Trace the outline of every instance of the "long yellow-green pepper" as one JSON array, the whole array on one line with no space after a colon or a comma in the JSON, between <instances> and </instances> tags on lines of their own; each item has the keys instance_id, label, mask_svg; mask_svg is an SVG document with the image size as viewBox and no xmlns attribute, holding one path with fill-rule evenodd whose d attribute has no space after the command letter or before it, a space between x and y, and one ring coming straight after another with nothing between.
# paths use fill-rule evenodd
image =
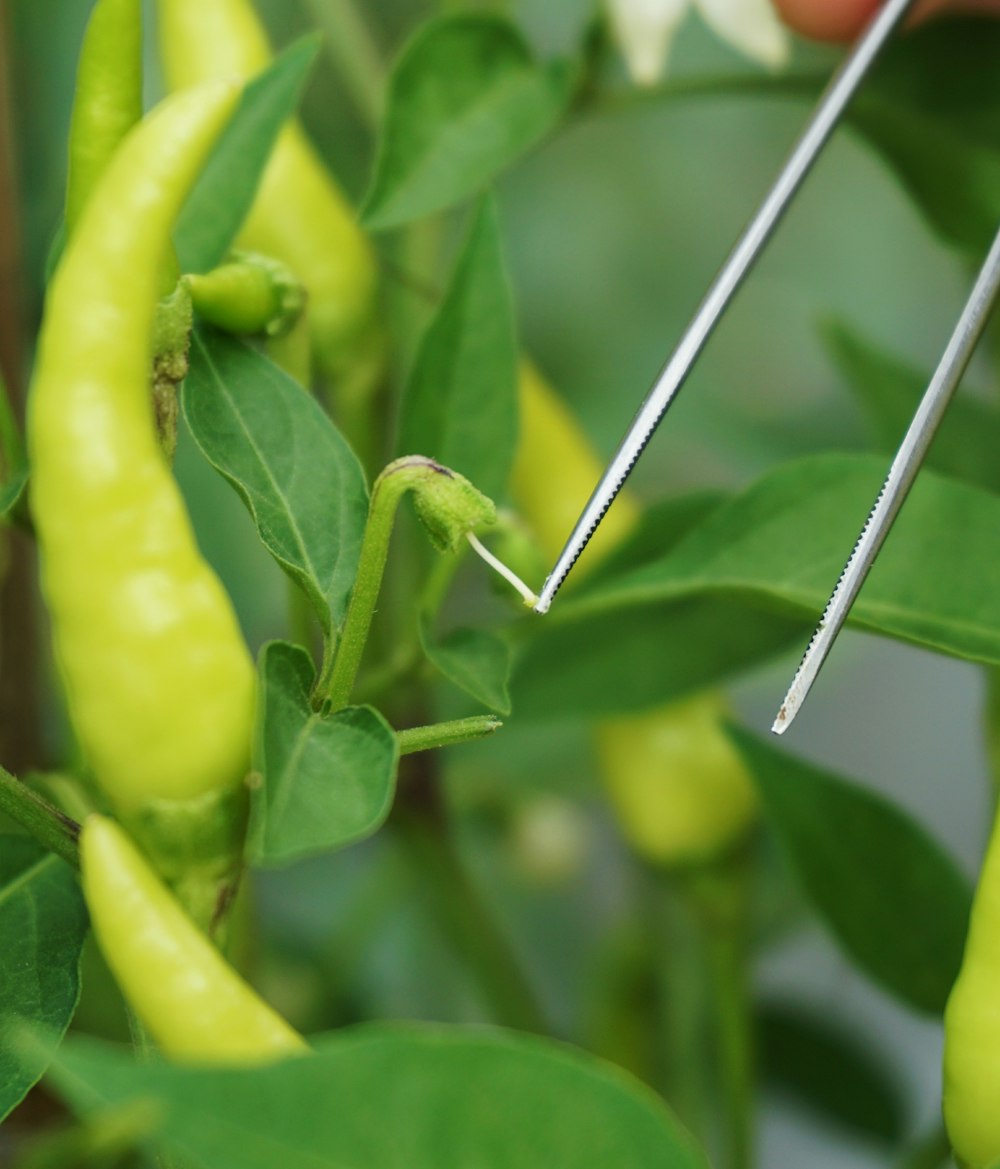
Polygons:
<instances>
[{"instance_id":1,"label":"long yellow-green pepper","mask_svg":"<svg viewBox=\"0 0 1000 1169\"><path fill-rule=\"evenodd\" d=\"M158 444L149 396L150 351L159 276L173 222L215 139L235 108L240 86L229 80L209 84L166 101L125 139L87 201L50 285L29 401L28 440L32 469L32 508L41 550L43 591L51 614L54 645L75 730L99 784L123 815L138 813L149 803L197 800L238 785L248 767L254 700L254 670L228 597L197 547L183 500Z\"/></svg>"},{"instance_id":2,"label":"long yellow-green pepper","mask_svg":"<svg viewBox=\"0 0 1000 1169\"><path fill-rule=\"evenodd\" d=\"M235 972L183 911L121 828L106 817L92 815L85 821L80 839L80 862L84 893L94 931L107 961L131 1007L164 1054L186 1061L247 1064L266 1061L306 1050L305 1041Z\"/></svg>"},{"instance_id":3,"label":"long yellow-green pepper","mask_svg":"<svg viewBox=\"0 0 1000 1169\"><path fill-rule=\"evenodd\" d=\"M962 966L946 1007L943 1098L944 1115L951 1144L960 1163L972 1169L986 1169L1000 1160L1000 819L996 821L987 851L973 905Z\"/></svg>"}]
</instances>

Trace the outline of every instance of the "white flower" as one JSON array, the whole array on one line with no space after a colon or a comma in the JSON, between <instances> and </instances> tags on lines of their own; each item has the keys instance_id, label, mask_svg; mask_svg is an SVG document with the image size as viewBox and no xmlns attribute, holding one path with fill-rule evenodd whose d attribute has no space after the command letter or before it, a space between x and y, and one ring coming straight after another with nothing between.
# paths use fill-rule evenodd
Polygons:
<instances>
[{"instance_id":1,"label":"white flower","mask_svg":"<svg viewBox=\"0 0 1000 1169\"><path fill-rule=\"evenodd\" d=\"M675 34L689 6L693 5L711 29L741 52L771 68L779 67L787 61L790 48L788 33L777 17L770 0L605 0L613 31L623 53L631 77L639 85L653 85L660 79Z\"/></svg>"}]
</instances>

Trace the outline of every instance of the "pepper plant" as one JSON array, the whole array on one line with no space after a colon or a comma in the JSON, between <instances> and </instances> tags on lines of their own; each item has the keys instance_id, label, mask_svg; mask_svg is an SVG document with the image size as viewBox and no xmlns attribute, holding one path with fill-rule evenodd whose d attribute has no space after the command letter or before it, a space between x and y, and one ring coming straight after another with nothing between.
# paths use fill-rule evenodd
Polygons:
<instances>
[{"instance_id":1,"label":"pepper plant","mask_svg":"<svg viewBox=\"0 0 1000 1169\"><path fill-rule=\"evenodd\" d=\"M801 451L737 490L686 483L657 497L629 488L615 503L550 616L526 611L598 474L609 435L593 439L529 348L508 261L508 182L595 119L627 125L648 109L706 95L805 103L819 95L829 63L790 41L763 0L724 18L711 3L698 9L738 51L722 74L699 73L678 43L661 78L680 6L615 2L585 11L554 53L500 6L405 4L385 16L334 0L305 5L325 28L274 50L252 0L157 0L151 29L139 0L95 0L78 52L62 219L47 225L49 251L25 412L13 393L0 416L8 590L36 554L43 614L20 610L25 693L33 653L50 681L12 772L0 769L0 1157L18 1166L172 1165L443 1169L636 1167L745 1169L755 1163L764 1086L778 1086L890 1165L1000 1164L1000 844L989 850L977 891L934 831L867 783L817 768L735 716L725 689L747 672L795 654L812 627L925 378L842 322L823 325L824 344L869 417L873 449ZM963 16L900 36L851 110L848 129L889 169L926 230L965 261L985 248L1000 213L1000 24ZM1000 415L988 400L960 400L852 617L857 627L994 670L1000 662ZM773 946L818 921L854 969L908 1011L943 1021L943 1122L915 1130L888 1053L801 1005L758 996L753 974ZM370 165L357 207L334 176L338 153L315 145L296 112L311 79L352 113ZM555 794L543 779L571 772L578 786Z\"/></svg>"}]
</instances>

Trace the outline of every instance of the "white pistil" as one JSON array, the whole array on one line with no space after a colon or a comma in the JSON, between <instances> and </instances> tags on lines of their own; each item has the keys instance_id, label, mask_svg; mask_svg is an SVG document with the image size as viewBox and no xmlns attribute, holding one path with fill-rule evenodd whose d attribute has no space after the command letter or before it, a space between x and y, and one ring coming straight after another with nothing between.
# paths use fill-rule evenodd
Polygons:
<instances>
[{"instance_id":1,"label":"white pistil","mask_svg":"<svg viewBox=\"0 0 1000 1169\"><path fill-rule=\"evenodd\" d=\"M481 558L513 586L521 596L528 607L534 609L538 601L538 596L527 586L523 580L506 565L491 553L473 533L469 532L466 537L471 546Z\"/></svg>"}]
</instances>

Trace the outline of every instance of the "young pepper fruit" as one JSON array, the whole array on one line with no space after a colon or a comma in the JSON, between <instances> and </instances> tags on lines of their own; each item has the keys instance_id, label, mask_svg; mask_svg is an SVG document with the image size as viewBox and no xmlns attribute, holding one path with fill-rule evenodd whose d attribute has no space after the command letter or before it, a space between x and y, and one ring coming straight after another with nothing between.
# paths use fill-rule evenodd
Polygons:
<instances>
[{"instance_id":1,"label":"young pepper fruit","mask_svg":"<svg viewBox=\"0 0 1000 1169\"><path fill-rule=\"evenodd\" d=\"M943 1110L949 1138L959 1163L971 1169L985 1169L1000 1160L1000 819L996 821L987 850L973 904L962 966L947 1003L944 1019Z\"/></svg>"},{"instance_id":2,"label":"young pepper fruit","mask_svg":"<svg viewBox=\"0 0 1000 1169\"><path fill-rule=\"evenodd\" d=\"M362 405L383 371L383 344L376 318L377 269L371 245L356 223L351 207L296 120L282 130L263 176L257 197L241 230L238 247L279 259L301 280L308 293L308 317L317 368L334 385L339 413L348 414ZM160 46L168 84L175 91L208 79L230 76L248 80L268 66L272 55L267 38L249 0L158 0Z\"/></svg>"},{"instance_id":3,"label":"young pepper fruit","mask_svg":"<svg viewBox=\"0 0 1000 1169\"><path fill-rule=\"evenodd\" d=\"M725 704L716 694L705 694L650 710L600 721L595 731L603 778L619 825L630 846L641 856L657 864L673 866L705 860L721 853L743 834L756 816L756 798L752 780L721 727ZM521 426L519 447L512 478L512 495L550 561L555 557L604 468L578 423L532 365L522 364L519 388ZM576 571L593 564L625 536L639 519L640 507L624 490L597 530ZM558 477L541 474L548 466L558 466Z\"/></svg>"},{"instance_id":4,"label":"young pepper fruit","mask_svg":"<svg viewBox=\"0 0 1000 1169\"><path fill-rule=\"evenodd\" d=\"M177 1060L222 1063L264 1062L308 1050L305 1041L237 974L187 916L122 829L112 820L93 814L85 820L79 841L82 885L91 921L102 951L130 1006L163 1052Z\"/></svg>"},{"instance_id":5,"label":"young pepper fruit","mask_svg":"<svg viewBox=\"0 0 1000 1169\"><path fill-rule=\"evenodd\" d=\"M97 782L124 817L158 802L202 801L237 788L247 770L254 708L254 669L228 597L197 548L183 500L158 444L149 399L150 352L159 276L173 221L215 139L235 108L240 87L232 82L214 82L166 101L125 138L88 200L49 287L28 409L28 441L32 467L32 508L41 551L42 588L52 619L53 641L74 727Z\"/></svg>"}]
</instances>

